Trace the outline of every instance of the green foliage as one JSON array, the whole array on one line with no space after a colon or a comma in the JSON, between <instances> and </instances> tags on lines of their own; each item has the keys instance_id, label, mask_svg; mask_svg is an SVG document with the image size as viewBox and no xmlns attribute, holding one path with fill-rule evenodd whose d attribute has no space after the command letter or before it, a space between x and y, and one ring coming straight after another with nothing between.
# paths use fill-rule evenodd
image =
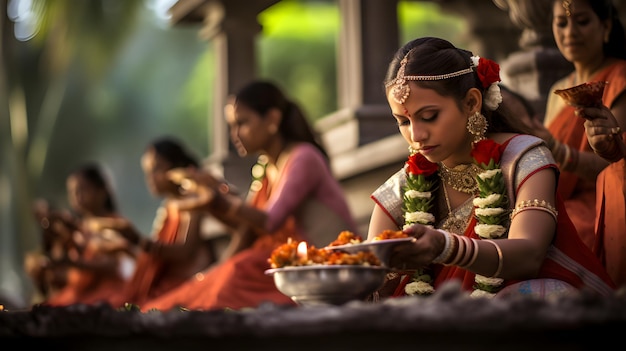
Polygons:
<instances>
[{"instance_id":1,"label":"green foliage","mask_svg":"<svg viewBox=\"0 0 626 351\"><path fill-rule=\"evenodd\" d=\"M446 39L461 47L466 47L466 41L462 35L465 31L465 23L464 19L453 15L447 14L441 10L439 4L432 2L410 1L399 1L398 8L398 16L400 27L400 43L404 43L418 37L427 36L434 36Z\"/></svg>"},{"instance_id":2,"label":"green foliage","mask_svg":"<svg viewBox=\"0 0 626 351\"><path fill-rule=\"evenodd\" d=\"M259 20L263 27L263 35L259 42L259 59L260 75L273 80L288 89L289 95L301 105L311 121L337 110L336 67L336 50L339 27L339 13L334 3L311 3L305 4L301 2L285 0L270 8L259 16Z\"/></svg>"},{"instance_id":3,"label":"green foliage","mask_svg":"<svg viewBox=\"0 0 626 351\"><path fill-rule=\"evenodd\" d=\"M291 0L283 0L260 14L259 21L263 27L263 32L259 42L259 64L260 76L270 78L289 89L290 96L299 102L312 120L316 120L338 110L336 61L340 21L339 10L335 2L318 2ZM439 36L457 43L462 42L463 20L455 16L443 14L438 4L410 1L400 1L398 7L402 42L421 36Z\"/></svg>"}]
</instances>

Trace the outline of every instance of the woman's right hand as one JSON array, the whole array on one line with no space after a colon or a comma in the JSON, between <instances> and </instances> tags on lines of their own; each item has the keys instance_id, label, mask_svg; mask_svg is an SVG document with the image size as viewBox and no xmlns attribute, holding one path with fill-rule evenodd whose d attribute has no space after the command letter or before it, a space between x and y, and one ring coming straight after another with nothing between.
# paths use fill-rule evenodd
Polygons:
<instances>
[{"instance_id":1,"label":"woman's right hand","mask_svg":"<svg viewBox=\"0 0 626 351\"><path fill-rule=\"evenodd\" d=\"M428 226L415 224L410 227L403 230L408 235L415 238L416 240L398 245L394 250L392 254L390 263L392 267L402 269L414 269L421 268L429 264L443 251L445 244L445 235L438 230Z\"/></svg>"},{"instance_id":2,"label":"woman's right hand","mask_svg":"<svg viewBox=\"0 0 626 351\"><path fill-rule=\"evenodd\" d=\"M197 210L210 211L215 210L215 201L217 197L226 195L230 192L230 188L228 187L227 183L211 174L210 172L196 169L185 169L179 168L168 171L167 176L171 181L177 184L182 188L182 197L172 202L181 210Z\"/></svg>"}]
</instances>

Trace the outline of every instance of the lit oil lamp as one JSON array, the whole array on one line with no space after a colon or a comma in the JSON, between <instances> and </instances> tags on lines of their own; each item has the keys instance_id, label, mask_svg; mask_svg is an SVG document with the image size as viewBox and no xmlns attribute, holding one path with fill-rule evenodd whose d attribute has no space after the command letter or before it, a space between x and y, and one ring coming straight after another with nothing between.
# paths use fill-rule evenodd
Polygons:
<instances>
[{"instance_id":1,"label":"lit oil lamp","mask_svg":"<svg viewBox=\"0 0 626 351\"><path fill-rule=\"evenodd\" d=\"M305 264L308 260L308 250L307 243L303 241L298 244L297 249L297 256L299 264Z\"/></svg>"}]
</instances>

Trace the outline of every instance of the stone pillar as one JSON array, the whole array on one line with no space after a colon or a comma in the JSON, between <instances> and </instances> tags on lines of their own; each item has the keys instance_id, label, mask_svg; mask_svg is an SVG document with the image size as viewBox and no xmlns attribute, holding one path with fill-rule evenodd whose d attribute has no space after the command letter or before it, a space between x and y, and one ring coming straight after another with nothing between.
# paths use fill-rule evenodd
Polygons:
<instances>
[{"instance_id":1,"label":"stone pillar","mask_svg":"<svg viewBox=\"0 0 626 351\"><path fill-rule=\"evenodd\" d=\"M174 23L187 21L194 22L203 21L203 26L198 35L213 46L216 56L213 107L209 114L212 155L206 160L208 165L219 173L223 174L226 179L242 191L247 191L250 181L250 169L256 160L253 155L242 158L238 156L229 139L228 128L224 118L224 107L230 94L235 92L244 85L257 77L256 64L257 64L256 39L262 29L256 18L261 12L280 0L256 0L252 1L244 0L211 1L203 0L179 0L172 9Z\"/></svg>"},{"instance_id":2,"label":"stone pillar","mask_svg":"<svg viewBox=\"0 0 626 351\"><path fill-rule=\"evenodd\" d=\"M352 173L350 169L340 170L343 157L351 165L354 161L353 152L360 146L387 136L397 134L397 127L389 121L389 109L382 84L388 64L399 45L399 32L397 18L397 0L382 1L376 0L338 0L341 20L337 67L338 77L338 111L318 121L315 127L322 133L325 144L334 161L336 171L339 177Z\"/></svg>"}]
</instances>

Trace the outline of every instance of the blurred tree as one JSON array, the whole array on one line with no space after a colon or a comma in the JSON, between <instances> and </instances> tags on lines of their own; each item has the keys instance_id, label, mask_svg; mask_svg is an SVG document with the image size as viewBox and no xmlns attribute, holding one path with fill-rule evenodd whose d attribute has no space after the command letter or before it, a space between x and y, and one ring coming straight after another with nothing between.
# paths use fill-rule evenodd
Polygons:
<instances>
[{"instance_id":1,"label":"blurred tree","mask_svg":"<svg viewBox=\"0 0 626 351\"><path fill-rule=\"evenodd\" d=\"M143 2L139 0L97 0L83 1L61 0L52 1L40 0L0 0L2 11L2 84L0 88L2 108L2 189L0 193L2 226L0 247L2 260L0 267L1 277L0 286L6 295L27 296L24 292L24 282L20 280L22 269L23 251L35 248L39 243L30 208L33 200L32 189L41 176L62 102L65 97L71 65L79 65L86 82L96 81L100 77L132 26L138 9ZM28 45L23 45L17 40L28 41Z\"/></svg>"}]
</instances>

